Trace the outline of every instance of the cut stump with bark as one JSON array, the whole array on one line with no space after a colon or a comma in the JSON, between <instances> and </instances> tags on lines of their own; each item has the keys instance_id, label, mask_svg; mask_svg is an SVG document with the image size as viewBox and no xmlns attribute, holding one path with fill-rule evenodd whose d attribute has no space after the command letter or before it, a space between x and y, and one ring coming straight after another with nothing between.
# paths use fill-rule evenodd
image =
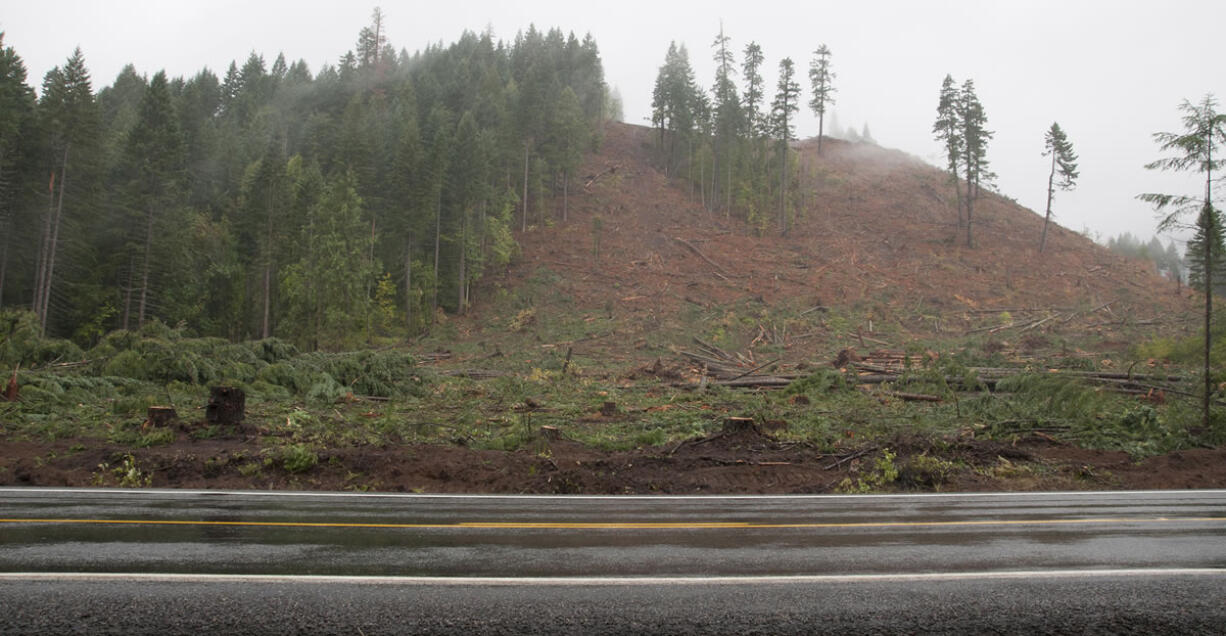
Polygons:
<instances>
[{"instance_id":1,"label":"cut stump with bark","mask_svg":"<svg viewBox=\"0 0 1226 636\"><path fill-rule=\"evenodd\" d=\"M206 419L209 424L226 426L242 424L245 418L245 393L241 388L217 386L210 388L210 397L206 410Z\"/></svg>"},{"instance_id":2,"label":"cut stump with bark","mask_svg":"<svg viewBox=\"0 0 1226 636\"><path fill-rule=\"evenodd\" d=\"M723 433L754 432L758 432L758 427L756 426L753 418L737 417L728 417L723 424Z\"/></svg>"},{"instance_id":3,"label":"cut stump with bark","mask_svg":"<svg viewBox=\"0 0 1226 636\"><path fill-rule=\"evenodd\" d=\"M178 417L176 410L172 407L168 406L150 406L147 410L147 417L146 424L150 427L164 427L174 422Z\"/></svg>"}]
</instances>

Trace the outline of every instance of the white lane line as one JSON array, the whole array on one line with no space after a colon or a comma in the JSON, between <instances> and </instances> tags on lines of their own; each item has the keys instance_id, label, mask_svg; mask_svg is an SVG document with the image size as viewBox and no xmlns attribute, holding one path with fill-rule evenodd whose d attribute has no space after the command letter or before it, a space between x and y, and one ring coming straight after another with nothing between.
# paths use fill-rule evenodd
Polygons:
<instances>
[{"instance_id":1,"label":"white lane line","mask_svg":"<svg viewBox=\"0 0 1226 636\"><path fill-rule=\"evenodd\" d=\"M636 577L425 577L379 576L271 575L136 573L14 572L0 572L0 582L75 582L195 583L334 584L432 586L644 586L813 584L888 582L928 582L974 580L1062 579L1195 576L1226 577L1226 568L1159 568L1158 569L1052 570L870 574L770 576Z\"/></svg>"},{"instance_id":2,"label":"white lane line","mask_svg":"<svg viewBox=\"0 0 1226 636\"><path fill-rule=\"evenodd\" d=\"M859 495L802 494L798 495L548 495L365 493L295 491L192 490L156 489L73 488L38 488L0 487L0 494L32 495L47 494L73 494L143 496L235 496L259 498L336 498L359 499L459 499L520 501L525 500L549 500L560 501L583 500L618 501L638 500L657 501L692 500L701 501L736 500L835 500L843 501L859 499L878 500L907 500L1005 498L1039 498L1048 499L1060 497L1084 498L1101 497L1129 498L1139 496L1155 496L1200 499L1226 495L1226 489L1185 490L1020 492L948 493L907 493Z\"/></svg>"}]
</instances>

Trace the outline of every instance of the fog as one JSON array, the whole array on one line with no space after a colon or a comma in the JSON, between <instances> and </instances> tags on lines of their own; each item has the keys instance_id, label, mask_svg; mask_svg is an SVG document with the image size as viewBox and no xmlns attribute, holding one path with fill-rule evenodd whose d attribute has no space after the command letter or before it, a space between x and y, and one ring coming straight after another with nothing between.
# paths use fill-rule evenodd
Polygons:
<instances>
[{"instance_id":1,"label":"fog","mask_svg":"<svg viewBox=\"0 0 1226 636\"><path fill-rule=\"evenodd\" d=\"M652 83L670 41L686 44L698 81L709 88L715 75L710 46L722 23L738 54L750 40L762 45L770 93L779 59L793 58L808 100L807 69L814 49L823 42L831 48L837 95L833 109L841 127L858 131L867 123L876 142L941 165L940 148L931 133L939 87L946 73L958 80L973 79L995 135L988 152L1000 192L1042 212L1049 164L1042 156L1044 130L1058 120L1080 156L1081 178L1076 191L1056 194L1055 221L1073 230L1088 229L1104 238L1127 231L1146 238L1154 233L1155 213L1135 195L1155 191L1195 194L1200 191L1195 176L1162 175L1142 167L1160 156L1151 133L1180 129L1178 103L1212 93L1226 99L1226 75L1216 68L1220 25L1226 24L1226 3L1207 1L1157 2L914 0L831 3L757 2L502 2L485 0L456 3L383 3L389 42L411 52L433 42L451 42L464 30L490 30L507 40L529 24L594 35L602 51L607 81L621 92L627 122L648 124ZM97 89L109 84L127 62L148 75L164 68L171 76L188 76L207 66L219 73L254 50L270 61L281 51L290 59L305 58L314 73L353 47L375 4L305 1L134 0L41 2L5 0L0 1L0 31L26 62L32 86L39 87L43 75L81 45ZM816 117L805 109L796 130L801 138L816 135Z\"/></svg>"}]
</instances>

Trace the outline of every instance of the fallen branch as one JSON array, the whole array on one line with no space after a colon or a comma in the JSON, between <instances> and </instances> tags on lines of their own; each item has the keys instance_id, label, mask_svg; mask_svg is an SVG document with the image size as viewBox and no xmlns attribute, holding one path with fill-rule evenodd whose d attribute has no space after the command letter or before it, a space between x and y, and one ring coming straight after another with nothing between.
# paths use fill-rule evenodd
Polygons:
<instances>
[{"instance_id":1,"label":"fallen branch","mask_svg":"<svg viewBox=\"0 0 1226 636\"><path fill-rule=\"evenodd\" d=\"M862 450L839 459L833 463L823 467L823 470L830 470L835 468L846 462L856 458L861 457L878 449L874 446Z\"/></svg>"},{"instance_id":2,"label":"fallen branch","mask_svg":"<svg viewBox=\"0 0 1226 636\"><path fill-rule=\"evenodd\" d=\"M673 237L675 241L680 243L686 247L716 269L718 274L726 278L732 275L730 275L721 267L704 254L695 246L691 243L679 237Z\"/></svg>"},{"instance_id":3,"label":"fallen branch","mask_svg":"<svg viewBox=\"0 0 1226 636\"><path fill-rule=\"evenodd\" d=\"M614 164L605 170L595 174L586 176L584 184L584 190L586 191L601 177L606 175L615 173L620 166L620 164Z\"/></svg>"}]
</instances>

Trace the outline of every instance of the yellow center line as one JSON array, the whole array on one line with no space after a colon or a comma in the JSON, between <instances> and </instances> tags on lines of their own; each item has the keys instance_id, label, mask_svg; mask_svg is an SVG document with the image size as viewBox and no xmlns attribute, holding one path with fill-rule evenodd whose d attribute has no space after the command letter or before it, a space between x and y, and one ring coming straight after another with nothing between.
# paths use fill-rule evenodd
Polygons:
<instances>
[{"instance_id":1,"label":"yellow center line","mask_svg":"<svg viewBox=\"0 0 1226 636\"><path fill-rule=\"evenodd\" d=\"M1095 518L1051 519L996 519L949 521L815 522L779 523L732 522L466 522L444 523L367 523L343 522L253 521L193 520L23 518L0 518L0 524L69 524L260 527L396 529L534 529L647 530L652 529L675 530L730 529L842 529L1009 526L1033 525L1048 526L1104 524L1213 523L1226 522L1226 517L1101 517Z\"/></svg>"}]
</instances>

